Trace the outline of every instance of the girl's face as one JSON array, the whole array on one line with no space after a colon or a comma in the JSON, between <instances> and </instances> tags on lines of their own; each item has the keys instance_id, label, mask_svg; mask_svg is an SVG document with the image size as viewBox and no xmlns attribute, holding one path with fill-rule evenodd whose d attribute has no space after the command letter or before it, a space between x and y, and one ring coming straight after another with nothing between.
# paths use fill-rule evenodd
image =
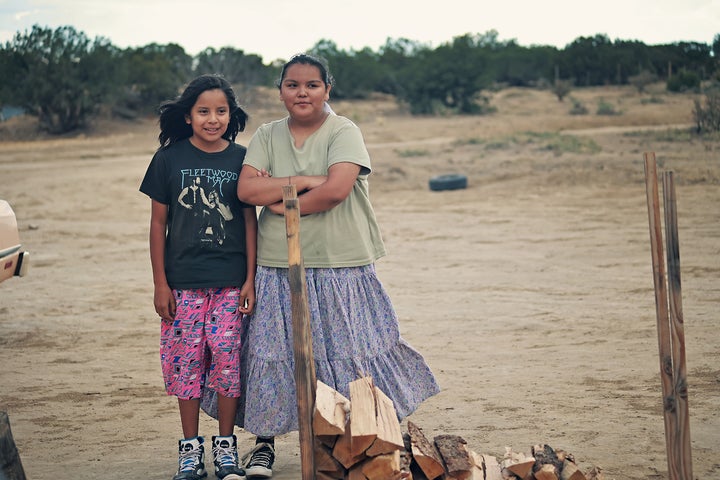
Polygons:
<instances>
[{"instance_id":1,"label":"girl's face","mask_svg":"<svg viewBox=\"0 0 720 480\"><path fill-rule=\"evenodd\" d=\"M280 89L280 97L292 119L300 121L312 121L325 116L324 110L325 102L329 99L330 87L323 82L320 71L316 66L297 63L287 68Z\"/></svg>"},{"instance_id":2,"label":"girl's face","mask_svg":"<svg viewBox=\"0 0 720 480\"><path fill-rule=\"evenodd\" d=\"M198 97L190 112L186 117L186 123L190 125L193 131L191 140L194 145L202 150L211 152L222 150L226 147L227 143L222 137L227 130L230 119L230 108L224 92L220 88L203 91Z\"/></svg>"}]
</instances>

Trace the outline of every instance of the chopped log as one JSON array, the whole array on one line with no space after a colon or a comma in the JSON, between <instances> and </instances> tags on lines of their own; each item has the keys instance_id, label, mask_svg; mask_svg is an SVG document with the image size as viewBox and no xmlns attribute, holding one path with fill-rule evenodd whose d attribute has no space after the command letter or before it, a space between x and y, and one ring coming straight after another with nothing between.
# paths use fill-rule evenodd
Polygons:
<instances>
[{"instance_id":1,"label":"chopped log","mask_svg":"<svg viewBox=\"0 0 720 480\"><path fill-rule=\"evenodd\" d=\"M587 480L585 476L579 469L575 463L566 458L563 464L563 467L560 473L560 480Z\"/></svg>"},{"instance_id":2,"label":"chopped log","mask_svg":"<svg viewBox=\"0 0 720 480\"><path fill-rule=\"evenodd\" d=\"M543 464L540 469L534 472L534 476L536 480L559 480L558 469L552 464Z\"/></svg>"},{"instance_id":3,"label":"chopped log","mask_svg":"<svg viewBox=\"0 0 720 480\"><path fill-rule=\"evenodd\" d=\"M314 464L317 472L322 472L331 475L335 475L336 478L344 478L346 472L344 467L337 459L333 457L331 449L325 445L318 441L315 445L314 455Z\"/></svg>"},{"instance_id":4,"label":"chopped log","mask_svg":"<svg viewBox=\"0 0 720 480\"><path fill-rule=\"evenodd\" d=\"M317 385L315 404L315 409L313 417L313 431L316 436L327 435L342 435L344 432L347 414L350 410L350 401L334 389L320 381L316 381Z\"/></svg>"},{"instance_id":5,"label":"chopped log","mask_svg":"<svg viewBox=\"0 0 720 480\"><path fill-rule=\"evenodd\" d=\"M338 435L317 435L316 438L317 440L331 449L333 448L338 438ZM347 425L347 420L346 423Z\"/></svg>"},{"instance_id":6,"label":"chopped log","mask_svg":"<svg viewBox=\"0 0 720 480\"><path fill-rule=\"evenodd\" d=\"M482 455L482 461L486 480L502 480L501 467L496 458L496 457L489 455Z\"/></svg>"},{"instance_id":7,"label":"chopped log","mask_svg":"<svg viewBox=\"0 0 720 480\"><path fill-rule=\"evenodd\" d=\"M548 445L535 445L532 449L532 454L536 461L533 471L537 471L541 469L544 464L552 464L558 473L562 468L563 462L558 459L558 456L552 448Z\"/></svg>"},{"instance_id":8,"label":"chopped log","mask_svg":"<svg viewBox=\"0 0 720 480\"><path fill-rule=\"evenodd\" d=\"M376 408L377 436L372 445L367 449L366 454L369 456L374 456L393 452L393 451L405 449L400 425L394 405L391 399L378 388L374 386L374 391L377 401Z\"/></svg>"},{"instance_id":9,"label":"chopped log","mask_svg":"<svg viewBox=\"0 0 720 480\"><path fill-rule=\"evenodd\" d=\"M319 472L319 471L315 473L315 480L342 480L346 477L344 475L339 477L331 474L328 474L324 472Z\"/></svg>"},{"instance_id":10,"label":"chopped log","mask_svg":"<svg viewBox=\"0 0 720 480\"><path fill-rule=\"evenodd\" d=\"M387 480L392 478L399 477L400 471L400 452L397 450L391 453L370 457L359 466L365 476L369 480Z\"/></svg>"},{"instance_id":11,"label":"chopped log","mask_svg":"<svg viewBox=\"0 0 720 480\"><path fill-rule=\"evenodd\" d=\"M604 480L604 476L602 473L602 468L600 467L595 466L589 471L587 476L587 480Z\"/></svg>"},{"instance_id":12,"label":"chopped log","mask_svg":"<svg viewBox=\"0 0 720 480\"><path fill-rule=\"evenodd\" d=\"M530 457L520 452L514 452L510 447L506 447L506 453L504 459L501 463L502 470L506 470L516 477L522 480L529 479L529 477L532 473L533 466L535 465L535 458L530 456Z\"/></svg>"},{"instance_id":13,"label":"chopped log","mask_svg":"<svg viewBox=\"0 0 720 480\"><path fill-rule=\"evenodd\" d=\"M514 475L520 479L524 479L528 478L530 474L532 474L533 467L535 464L535 459L532 457L527 457L527 459L513 464L507 465L504 467Z\"/></svg>"},{"instance_id":14,"label":"chopped log","mask_svg":"<svg viewBox=\"0 0 720 480\"><path fill-rule=\"evenodd\" d=\"M354 458L364 453L367 448L370 447L377 437L378 429L376 415L376 402L373 382L370 377L364 377L349 383L350 401L352 406L350 414L350 423L352 432L350 444L350 453Z\"/></svg>"},{"instance_id":15,"label":"chopped log","mask_svg":"<svg viewBox=\"0 0 720 480\"><path fill-rule=\"evenodd\" d=\"M404 448L401 450L399 450L400 456L400 471L403 475L402 479L403 478L407 480L414 480L411 470L412 456L411 452Z\"/></svg>"},{"instance_id":16,"label":"chopped log","mask_svg":"<svg viewBox=\"0 0 720 480\"><path fill-rule=\"evenodd\" d=\"M470 460L468 451L466 447L467 443L463 438L456 435L439 435L434 438L434 442L444 462L447 474L453 478L464 480L470 477L473 465Z\"/></svg>"},{"instance_id":17,"label":"chopped log","mask_svg":"<svg viewBox=\"0 0 720 480\"><path fill-rule=\"evenodd\" d=\"M426 438L421 429L412 422L408 420L407 424L408 432L411 444L411 451L414 461L429 480L433 480L444 474L445 470L441 458L434 445Z\"/></svg>"},{"instance_id":18,"label":"chopped log","mask_svg":"<svg viewBox=\"0 0 720 480\"><path fill-rule=\"evenodd\" d=\"M356 465L356 466L349 470L347 475L346 480L367 480L367 477L363 474L361 469L359 465Z\"/></svg>"},{"instance_id":19,"label":"chopped log","mask_svg":"<svg viewBox=\"0 0 720 480\"><path fill-rule=\"evenodd\" d=\"M333 457L339 461L346 469L350 469L354 465L361 461L366 457L364 453L357 455L353 455L351 451L351 446L352 428L350 419L348 418L345 429L345 434L338 436L333 448L332 453Z\"/></svg>"}]
</instances>

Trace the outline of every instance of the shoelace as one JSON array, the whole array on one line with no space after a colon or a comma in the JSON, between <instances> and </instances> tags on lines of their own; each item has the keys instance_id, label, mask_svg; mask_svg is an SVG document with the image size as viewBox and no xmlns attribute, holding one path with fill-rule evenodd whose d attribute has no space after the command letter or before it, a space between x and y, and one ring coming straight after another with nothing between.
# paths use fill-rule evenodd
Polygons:
<instances>
[{"instance_id":1,"label":"shoelace","mask_svg":"<svg viewBox=\"0 0 720 480\"><path fill-rule=\"evenodd\" d=\"M189 450L180 452L179 457L179 472L194 472L196 467L200 462L200 452L197 450Z\"/></svg>"},{"instance_id":2,"label":"shoelace","mask_svg":"<svg viewBox=\"0 0 720 480\"><path fill-rule=\"evenodd\" d=\"M269 468L272 464L273 460L273 453L271 449L265 445L261 445L260 447L254 450L251 454L250 460L247 467L260 466L265 468Z\"/></svg>"},{"instance_id":3,"label":"shoelace","mask_svg":"<svg viewBox=\"0 0 720 480\"><path fill-rule=\"evenodd\" d=\"M214 456L216 460L220 466L237 466L236 452L231 446L215 445L213 447L214 452Z\"/></svg>"}]
</instances>

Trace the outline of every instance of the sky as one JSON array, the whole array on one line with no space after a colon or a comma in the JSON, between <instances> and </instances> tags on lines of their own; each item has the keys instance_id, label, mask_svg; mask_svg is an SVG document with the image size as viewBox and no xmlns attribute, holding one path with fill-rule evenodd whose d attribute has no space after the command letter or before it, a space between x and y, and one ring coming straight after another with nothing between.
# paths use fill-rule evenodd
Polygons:
<instances>
[{"instance_id":1,"label":"sky","mask_svg":"<svg viewBox=\"0 0 720 480\"><path fill-rule=\"evenodd\" d=\"M376 52L389 39L408 39L434 48L464 34L483 34L495 29L500 41L514 40L522 46L547 45L563 48L577 38L605 34L612 40L637 40L649 45L688 41L710 44L720 31L720 0L493 0L445 0L425 2L421 0L298 1L284 0L218 0L211 2L180 0L0 0L0 45L11 40L17 32L29 32L35 24L53 29L70 25L90 38L103 37L120 48L138 47L153 43L177 43L191 56L207 48L230 47L261 56L266 64L309 49L321 39L332 40L342 51L358 50L367 47Z\"/></svg>"}]
</instances>

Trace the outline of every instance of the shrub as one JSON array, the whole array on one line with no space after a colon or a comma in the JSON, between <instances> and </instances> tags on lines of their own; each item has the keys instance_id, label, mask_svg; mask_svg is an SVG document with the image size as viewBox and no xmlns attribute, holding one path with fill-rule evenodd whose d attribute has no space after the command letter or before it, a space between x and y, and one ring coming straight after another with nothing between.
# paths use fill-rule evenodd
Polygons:
<instances>
[{"instance_id":1,"label":"shrub","mask_svg":"<svg viewBox=\"0 0 720 480\"><path fill-rule=\"evenodd\" d=\"M705 93L704 106L700 99L696 99L694 103L693 115L695 120L698 133L707 133L720 131L720 88L717 87Z\"/></svg>"},{"instance_id":2,"label":"shrub","mask_svg":"<svg viewBox=\"0 0 720 480\"><path fill-rule=\"evenodd\" d=\"M668 79L666 86L667 90L673 92L679 92L694 91L699 89L701 81L699 75L694 72L682 71Z\"/></svg>"}]
</instances>

